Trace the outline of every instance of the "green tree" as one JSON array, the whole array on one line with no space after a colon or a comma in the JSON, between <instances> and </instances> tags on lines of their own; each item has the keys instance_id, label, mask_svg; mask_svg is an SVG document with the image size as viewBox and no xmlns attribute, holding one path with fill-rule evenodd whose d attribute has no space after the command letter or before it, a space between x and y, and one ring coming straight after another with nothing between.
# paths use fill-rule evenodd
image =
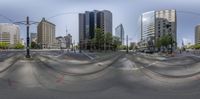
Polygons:
<instances>
[{"instance_id":1,"label":"green tree","mask_svg":"<svg viewBox=\"0 0 200 99\"><path fill-rule=\"evenodd\" d=\"M9 44L6 42L0 42L0 49L4 49L8 48Z\"/></svg>"},{"instance_id":2,"label":"green tree","mask_svg":"<svg viewBox=\"0 0 200 99\"><path fill-rule=\"evenodd\" d=\"M169 51L169 46L171 46L171 49L170 49L172 53L172 48L175 43L176 45L176 43L173 38L171 34L171 33L167 34L166 34L160 37L160 38L156 40L156 46L159 50L161 47L164 48L164 52L165 50Z\"/></svg>"},{"instance_id":3,"label":"green tree","mask_svg":"<svg viewBox=\"0 0 200 99\"><path fill-rule=\"evenodd\" d=\"M91 48L96 49L96 43L97 45L96 38L94 38L91 40L92 46L93 47Z\"/></svg>"},{"instance_id":4,"label":"green tree","mask_svg":"<svg viewBox=\"0 0 200 99\"><path fill-rule=\"evenodd\" d=\"M200 49L200 44L195 44L194 47L194 49Z\"/></svg>"},{"instance_id":5,"label":"green tree","mask_svg":"<svg viewBox=\"0 0 200 99\"><path fill-rule=\"evenodd\" d=\"M31 42L31 48L33 49L37 49L38 47L37 43L35 42Z\"/></svg>"},{"instance_id":6,"label":"green tree","mask_svg":"<svg viewBox=\"0 0 200 99\"><path fill-rule=\"evenodd\" d=\"M120 48L121 42L119 37L115 36L113 36L113 50L116 50Z\"/></svg>"},{"instance_id":7,"label":"green tree","mask_svg":"<svg viewBox=\"0 0 200 99\"><path fill-rule=\"evenodd\" d=\"M118 49L122 50L126 50L127 48L127 46L125 45L119 45Z\"/></svg>"},{"instance_id":8,"label":"green tree","mask_svg":"<svg viewBox=\"0 0 200 99\"><path fill-rule=\"evenodd\" d=\"M17 49L24 49L24 45L20 44L22 43L17 43L14 48Z\"/></svg>"},{"instance_id":9,"label":"green tree","mask_svg":"<svg viewBox=\"0 0 200 99\"><path fill-rule=\"evenodd\" d=\"M95 38L96 42L95 40L96 44L95 44L98 49L101 50L105 41L105 36L103 31L101 30L103 29L97 28L95 31Z\"/></svg>"},{"instance_id":10,"label":"green tree","mask_svg":"<svg viewBox=\"0 0 200 99\"><path fill-rule=\"evenodd\" d=\"M162 46L161 43L161 38L157 38L156 41L156 46L158 49L159 52L161 47Z\"/></svg>"},{"instance_id":11,"label":"green tree","mask_svg":"<svg viewBox=\"0 0 200 99\"><path fill-rule=\"evenodd\" d=\"M112 34L108 32L108 33L105 34L105 39L106 49L107 47L110 51L110 47L112 43L113 39Z\"/></svg>"}]
</instances>

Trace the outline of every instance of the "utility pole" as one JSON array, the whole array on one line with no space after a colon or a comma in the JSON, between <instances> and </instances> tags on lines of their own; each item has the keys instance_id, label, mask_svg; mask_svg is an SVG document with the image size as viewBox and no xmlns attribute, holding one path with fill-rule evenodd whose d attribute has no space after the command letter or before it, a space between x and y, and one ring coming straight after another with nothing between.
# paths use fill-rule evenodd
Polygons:
<instances>
[{"instance_id":1,"label":"utility pole","mask_svg":"<svg viewBox=\"0 0 200 99\"><path fill-rule=\"evenodd\" d=\"M27 32L27 43L26 52L27 50L26 58L30 58L30 53L29 40L29 24L30 26L29 21L29 17L27 16L26 20Z\"/></svg>"},{"instance_id":2,"label":"utility pole","mask_svg":"<svg viewBox=\"0 0 200 99\"><path fill-rule=\"evenodd\" d=\"M126 37L127 48L126 49L126 53L128 53L128 34Z\"/></svg>"}]
</instances>

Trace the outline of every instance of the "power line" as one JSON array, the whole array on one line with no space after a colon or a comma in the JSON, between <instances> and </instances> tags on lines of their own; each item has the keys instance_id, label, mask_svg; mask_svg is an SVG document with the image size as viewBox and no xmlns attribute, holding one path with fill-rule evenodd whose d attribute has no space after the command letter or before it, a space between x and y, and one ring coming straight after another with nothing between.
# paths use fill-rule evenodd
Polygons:
<instances>
[{"instance_id":1,"label":"power line","mask_svg":"<svg viewBox=\"0 0 200 99\"><path fill-rule=\"evenodd\" d=\"M8 20L9 22L13 23L13 20L8 17L1 14L0 13L0 17L4 17L3 18Z\"/></svg>"},{"instance_id":2,"label":"power line","mask_svg":"<svg viewBox=\"0 0 200 99\"><path fill-rule=\"evenodd\" d=\"M48 20L56 17L65 15L70 14L78 14L80 12L67 12L63 13L60 13L52 16L46 19Z\"/></svg>"}]
</instances>

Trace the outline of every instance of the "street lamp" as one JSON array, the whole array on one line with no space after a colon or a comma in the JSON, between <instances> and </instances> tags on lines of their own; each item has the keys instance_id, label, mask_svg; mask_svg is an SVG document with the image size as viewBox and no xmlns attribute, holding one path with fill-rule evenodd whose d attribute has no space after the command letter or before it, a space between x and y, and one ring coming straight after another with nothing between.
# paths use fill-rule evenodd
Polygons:
<instances>
[{"instance_id":1,"label":"street lamp","mask_svg":"<svg viewBox=\"0 0 200 99\"><path fill-rule=\"evenodd\" d=\"M37 24L40 22L29 21L29 17L27 15L26 20L26 21L15 22L12 24L19 24L26 25L27 33L27 38L26 36L27 41L26 54L26 58L30 58L31 57L30 54L30 44L29 40L30 42L29 31L29 26L33 24Z\"/></svg>"},{"instance_id":2,"label":"street lamp","mask_svg":"<svg viewBox=\"0 0 200 99\"><path fill-rule=\"evenodd\" d=\"M30 48L29 44L30 46L29 42L30 44L29 39L30 39L29 36L29 17L27 16L26 20L27 20L26 24L27 28L27 48L26 46L27 50L26 48L27 51L26 58L30 58L31 57L30 54Z\"/></svg>"}]
</instances>

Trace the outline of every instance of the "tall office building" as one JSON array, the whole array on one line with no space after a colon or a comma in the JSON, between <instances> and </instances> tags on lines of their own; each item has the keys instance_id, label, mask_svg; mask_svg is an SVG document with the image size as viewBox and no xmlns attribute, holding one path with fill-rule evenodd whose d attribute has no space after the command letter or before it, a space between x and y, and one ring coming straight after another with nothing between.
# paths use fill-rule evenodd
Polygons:
<instances>
[{"instance_id":1,"label":"tall office building","mask_svg":"<svg viewBox=\"0 0 200 99\"><path fill-rule=\"evenodd\" d=\"M107 10L103 10L102 13L103 11L103 19L102 17L103 21L103 29L104 33L111 33L112 35L112 13L111 12Z\"/></svg>"},{"instance_id":2,"label":"tall office building","mask_svg":"<svg viewBox=\"0 0 200 99\"><path fill-rule=\"evenodd\" d=\"M115 35L120 38L121 44L124 45L124 29L122 24L121 24L115 28Z\"/></svg>"},{"instance_id":3,"label":"tall office building","mask_svg":"<svg viewBox=\"0 0 200 99\"><path fill-rule=\"evenodd\" d=\"M141 17L142 21L141 19L142 23L141 21L142 25L141 23L142 26L141 27L142 31L141 36L141 40L147 40L147 39L155 36L155 12L153 11L149 11L151 12L147 12L142 14L142 19Z\"/></svg>"},{"instance_id":4,"label":"tall office building","mask_svg":"<svg viewBox=\"0 0 200 99\"><path fill-rule=\"evenodd\" d=\"M86 43L95 37L95 30L98 28L103 29L101 30L105 33L111 33L112 35L112 13L110 11L106 10L101 11L95 10L93 11L87 11L84 13L80 13L79 16L79 42L81 43L82 47L88 45L85 45Z\"/></svg>"},{"instance_id":5,"label":"tall office building","mask_svg":"<svg viewBox=\"0 0 200 99\"><path fill-rule=\"evenodd\" d=\"M38 25L37 28L38 36L37 34L38 39L37 37L37 42L40 46L40 47L45 49L46 48L54 48L55 42L55 24L52 23L47 21L47 19L46 21L44 17Z\"/></svg>"},{"instance_id":6,"label":"tall office building","mask_svg":"<svg viewBox=\"0 0 200 99\"><path fill-rule=\"evenodd\" d=\"M155 11L151 11L149 12L143 13L141 17L141 42L139 44L141 49L144 50L152 50L150 51L154 50L155 40L155 18L156 20L155 15Z\"/></svg>"},{"instance_id":7,"label":"tall office building","mask_svg":"<svg viewBox=\"0 0 200 99\"><path fill-rule=\"evenodd\" d=\"M0 23L0 42L7 42L12 48L15 44L20 43L20 30L18 25L7 23Z\"/></svg>"},{"instance_id":8,"label":"tall office building","mask_svg":"<svg viewBox=\"0 0 200 99\"><path fill-rule=\"evenodd\" d=\"M141 39L140 46L142 49L146 49L151 51L155 51L156 47L156 40L163 36L163 35L170 34L172 35L174 41L178 40L177 39L177 34L176 29L177 31L176 11L174 10L161 10L159 11L153 11L147 12L142 14L141 21ZM174 44L173 47L174 50L176 48L176 44Z\"/></svg>"},{"instance_id":9,"label":"tall office building","mask_svg":"<svg viewBox=\"0 0 200 99\"><path fill-rule=\"evenodd\" d=\"M81 14L83 13L79 14L79 43L82 45L80 47L82 48L84 46L82 46L85 41L85 36L86 38L85 31L85 14Z\"/></svg>"},{"instance_id":10,"label":"tall office building","mask_svg":"<svg viewBox=\"0 0 200 99\"><path fill-rule=\"evenodd\" d=\"M156 40L160 37L169 33L172 35L174 41L178 40L177 39L177 30L176 32L177 28L176 13L176 11L174 10L163 10L159 11L156 11L156 21L155 28L156 32L154 33L156 33L155 37L156 35Z\"/></svg>"},{"instance_id":11,"label":"tall office building","mask_svg":"<svg viewBox=\"0 0 200 99\"><path fill-rule=\"evenodd\" d=\"M195 44L200 44L200 25L197 25L195 28Z\"/></svg>"}]
</instances>

